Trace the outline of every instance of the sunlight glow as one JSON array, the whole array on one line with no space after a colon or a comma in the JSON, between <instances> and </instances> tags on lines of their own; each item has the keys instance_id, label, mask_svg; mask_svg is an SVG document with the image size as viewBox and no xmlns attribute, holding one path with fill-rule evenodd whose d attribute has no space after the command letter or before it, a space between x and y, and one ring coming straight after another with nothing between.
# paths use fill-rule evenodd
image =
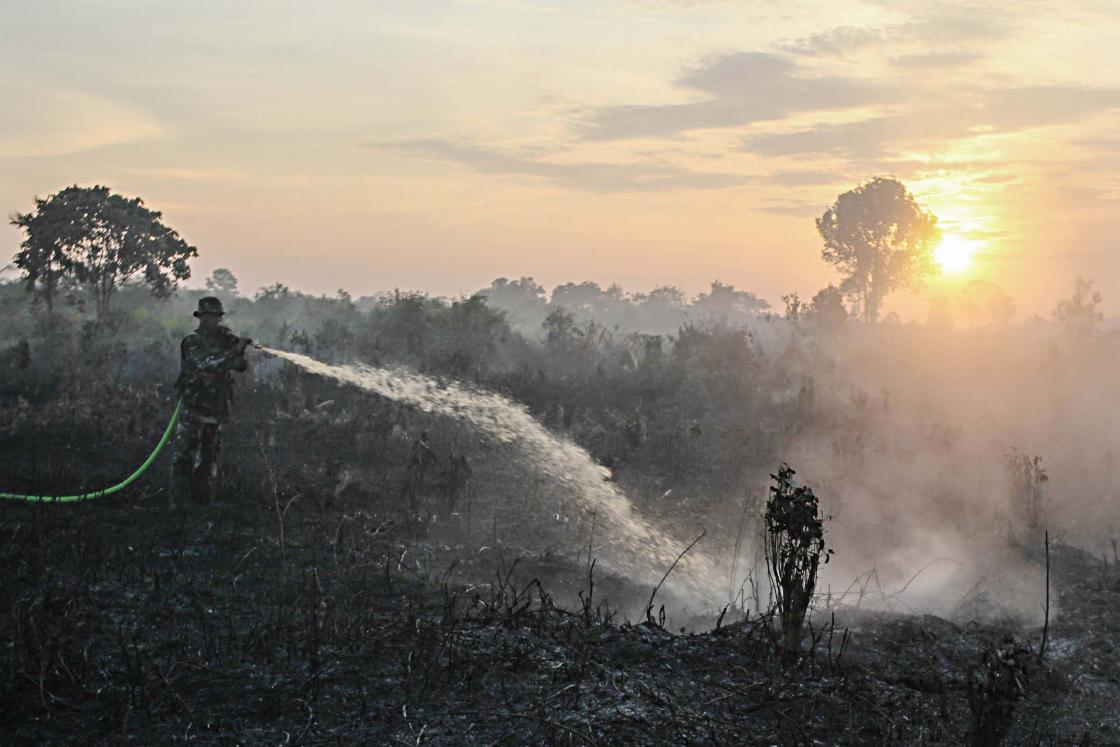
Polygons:
<instances>
[{"instance_id":1,"label":"sunlight glow","mask_svg":"<svg viewBox=\"0 0 1120 747\"><path fill-rule=\"evenodd\" d=\"M979 242L959 235L950 233L944 235L938 245L934 250L934 259L944 273L959 273L968 269L973 261L973 255L979 247Z\"/></svg>"}]
</instances>

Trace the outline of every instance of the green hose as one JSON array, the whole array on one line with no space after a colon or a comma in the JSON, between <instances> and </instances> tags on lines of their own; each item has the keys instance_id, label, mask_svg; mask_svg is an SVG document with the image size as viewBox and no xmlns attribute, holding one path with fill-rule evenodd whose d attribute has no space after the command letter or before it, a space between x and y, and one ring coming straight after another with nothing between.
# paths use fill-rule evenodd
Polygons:
<instances>
[{"instance_id":1,"label":"green hose","mask_svg":"<svg viewBox=\"0 0 1120 747\"><path fill-rule=\"evenodd\" d=\"M149 468L170 438L179 417L182 405L181 399L177 404L169 422L160 440L153 451L139 468L123 481L111 487L98 491L76 495L58 496L26 495L0 492L0 499L18 500L32 502L77 502L97 498L115 493L127 487L137 479Z\"/></svg>"}]
</instances>

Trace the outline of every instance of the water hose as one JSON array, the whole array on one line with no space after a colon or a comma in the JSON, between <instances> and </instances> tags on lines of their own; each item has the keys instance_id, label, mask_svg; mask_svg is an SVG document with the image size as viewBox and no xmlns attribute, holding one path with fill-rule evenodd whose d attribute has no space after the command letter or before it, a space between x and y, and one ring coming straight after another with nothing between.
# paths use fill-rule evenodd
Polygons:
<instances>
[{"instance_id":1,"label":"water hose","mask_svg":"<svg viewBox=\"0 0 1120 747\"><path fill-rule=\"evenodd\" d=\"M59 496L28 495L0 492L0 499L17 500L31 502L58 502L63 503L78 502L97 498L115 493L127 487L140 477L153 463L170 438L179 417L182 406L181 399L177 404L165 430L159 442L143 464L122 482L102 490L75 495Z\"/></svg>"}]
</instances>

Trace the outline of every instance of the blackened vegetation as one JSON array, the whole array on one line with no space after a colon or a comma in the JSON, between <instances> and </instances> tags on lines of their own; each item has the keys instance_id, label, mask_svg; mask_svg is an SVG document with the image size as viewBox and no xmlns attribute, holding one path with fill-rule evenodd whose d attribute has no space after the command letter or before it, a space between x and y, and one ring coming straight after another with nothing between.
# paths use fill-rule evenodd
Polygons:
<instances>
[{"instance_id":1,"label":"blackened vegetation","mask_svg":"<svg viewBox=\"0 0 1120 747\"><path fill-rule=\"evenodd\" d=\"M1007 636L997 644L989 647L984 653L979 667L971 674L969 692L969 704L974 718L969 742L977 747L1001 744L1012 726L1015 704L1026 695L1029 671L1033 661L1032 652L1011 636Z\"/></svg>"},{"instance_id":2,"label":"blackened vegetation","mask_svg":"<svg viewBox=\"0 0 1120 747\"><path fill-rule=\"evenodd\" d=\"M512 542L463 547L464 529L418 528L400 493L413 456L411 444L377 436L380 417L399 425L404 414L379 409L372 423L340 416L350 392L296 374L246 392L230 436L229 465L217 502L171 515L162 509L162 475L153 475L136 491L73 507L0 504L0 611L0 718L8 743L195 743L382 744L754 744L963 742L974 727L973 702L1016 743L1053 735L1084 736L1083 718L1101 719L1109 685L1101 674L1088 681L1089 695L1068 683L1071 671L1118 671L1107 608L1120 602L1115 571L1067 550L1060 563L1069 578L1091 575L1094 585L1062 603L1092 605L1093 625L1076 615L1055 629L1055 641L1084 640L1084 651L1008 701L999 686L977 700L971 674L1000 628L843 609L817 612L800 659L790 666L770 615L697 620L695 635L626 622L611 601L647 593L585 565L537 554ZM97 465L108 475L123 470L143 450L167 408L150 394L121 389L57 416L44 407L28 422L67 430L73 472L38 483L49 490ZM354 483L331 482L350 441L378 451L384 472ZM417 489L421 505L439 506L444 496L436 480ZM22 451L5 450L4 473L12 475L22 463ZM306 409L286 405L298 394L332 406ZM119 438L122 448L105 453L94 447L104 438ZM147 414L150 425L132 427L130 409ZM564 605L553 594L583 601ZM427 434L436 444L451 434Z\"/></svg>"},{"instance_id":3,"label":"blackened vegetation","mask_svg":"<svg viewBox=\"0 0 1120 747\"><path fill-rule=\"evenodd\" d=\"M5 744L656 744L965 743L971 734L1005 732L1005 744L1115 742L1120 633L1117 558L1101 561L1060 543L1053 546L1055 607L1045 659L1015 691L973 685L997 662L984 654L1010 631L1033 645L1037 630L836 606L803 575L788 597L813 597L804 614L799 657L788 662L779 611L701 610L684 619L680 601L659 590L652 624L635 624L650 593L595 563L596 551L612 539L588 517L573 516L534 475L520 472L501 444L485 444L464 428L261 359L239 388L235 418L223 436L226 466L215 504L164 511L167 464L162 460L130 491L78 506L0 504L0 728ZM747 476L773 467L783 449L809 428L831 436L846 462L867 467L856 408L821 409L828 391L788 372L807 350L766 353L744 328L688 326L671 341L617 337L588 323L555 323L553 339L536 343L512 333L499 315L478 300L446 303L402 293L364 309L348 298L311 299L278 286L230 303L232 325L257 338L333 360L407 364L430 373L454 375L526 402L535 415L611 463L642 511L685 526L707 508L694 497L741 489ZM108 485L142 461L172 412L176 341L190 324L191 297L152 307L146 293L123 288L106 324L91 326L60 308L51 320L23 314L23 295L4 296L9 324L0 360L0 488L22 492L78 492ZM799 493L801 548L820 547L818 508ZM722 531L730 548L736 529L705 516L709 543Z\"/></svg>"},{"instance_id":4,"label":"blackened vegetation","mask_svg":"<svg viewBox=\"0 0 1120 747\"><path fill-rule=\"evenodd\" d=\"M826 551L823 536L823 526L819 511L819 501L810 488L793 482L794 470L784 463L772 478L777 483L771 487L765 513L767 566L783 633L783 654L787 662L795 661L800 650L804 621L815 591L819 566L822 558L827 563L831 550Z\"/></svg>"}]
</instances>

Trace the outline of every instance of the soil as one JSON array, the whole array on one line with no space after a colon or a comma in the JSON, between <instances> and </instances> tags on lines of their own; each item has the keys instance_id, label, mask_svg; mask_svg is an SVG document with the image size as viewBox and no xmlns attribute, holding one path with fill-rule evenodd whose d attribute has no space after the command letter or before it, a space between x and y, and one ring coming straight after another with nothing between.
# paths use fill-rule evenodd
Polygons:
<instances>
[{"instance_id":1,"label":"soil","mask_svg":"<svg viewBox=\"0 0 1120 747\"><path fill-rule=\"evenodd\" d=\"M1120 742L1120 585L1116 566L1064 545L1050 549L1056 610L1041 663L1037 657L1041 631L997 623L968 623L842 607L816 611L812 633L796 663L782 663L771 621L729 611L721 621L693 619L686 633L660 626L658 598L649 619L627 621L613 610L621 599L649 594L596 571L563 559L449 545L401 519L392 495L352 502L308 495L286 505L229 491L214 503L169 511L157 485L74 506L7 504L0 506L0 730L7 744L644 744L964 744L974 727L974 710L992 712L976 693L984 656L1011 636L1031 650L1002 696L1009 716L1005 744L1106 744Z\"/></svg>"}]
</instances>

